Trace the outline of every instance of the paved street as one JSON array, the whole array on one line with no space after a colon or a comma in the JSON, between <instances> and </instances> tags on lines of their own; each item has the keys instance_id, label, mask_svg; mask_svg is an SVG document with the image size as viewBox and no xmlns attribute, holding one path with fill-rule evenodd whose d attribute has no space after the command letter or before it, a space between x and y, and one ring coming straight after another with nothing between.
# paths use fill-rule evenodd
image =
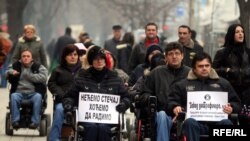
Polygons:
<instances>
[{"instance_id":1,"label":"paved street","mask_svg":"<svg viewBox=\"0 0 250 141\"><path fill-rule=\"evenodd\" d=\"M13 136L9 136L5 135L5 121L6 113L8 109L6 108L8 104L9 99L8 98L8 94L9 88L0 88L0 101L1 99L0 106L0 114L1 112L0 121L0 141L46 141L46 137L40 137L39 134L38 130L24 129L14 130L14 134ZM50 113L52 116L52 100L51 95L52 94L48 93L48 106L45 112L46 113ZM131 118L133 115L129 113L127 113L126 116Z\"/></svg>"}]
</instances>

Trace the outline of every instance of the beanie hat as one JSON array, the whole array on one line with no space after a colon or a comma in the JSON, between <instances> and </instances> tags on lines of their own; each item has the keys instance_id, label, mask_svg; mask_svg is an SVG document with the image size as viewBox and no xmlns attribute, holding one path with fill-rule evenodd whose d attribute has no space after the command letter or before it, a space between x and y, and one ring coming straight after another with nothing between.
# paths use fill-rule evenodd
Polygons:
<instances>
[{"instance_id":1,"label":"beanie hat","mask_svg":"<svg viewBox=\"0 0 250 141\"><path fill-rule=\"evenodd\" d=\"M150 70L152 70L156 67L160 65L162 65L166 64L165 60L165 56L161 53L157 53L159 54L155 54L151 59Z\"/></svg>"},{"instance_id":2,"label":"beanie hat","mask_svg":"<svg viewBox=\"0 0 250 141\"><path fill-rule=\"evenodd\" d=\"M89 64L92 65L93 64L93 60L97 57L99 56L100 57L104 58L106 62L106 56L104 51L101 47L97 46L92 46L94 47L89 48L87 55L87 59Z\"/></svg>"},{"instance_id":3,"label":"beanie hat","mask_svg":"<svg viewBox=\"0 0 250 141\"><path fill-rule=\"evenodd\" d=\"M159 53L163 53L163 51L161 47L157 44L151 44L147 49L146 54L145 63L149 64L148 57L153 51L158 50L161 52Z\"/></svg>"}]
</instances>

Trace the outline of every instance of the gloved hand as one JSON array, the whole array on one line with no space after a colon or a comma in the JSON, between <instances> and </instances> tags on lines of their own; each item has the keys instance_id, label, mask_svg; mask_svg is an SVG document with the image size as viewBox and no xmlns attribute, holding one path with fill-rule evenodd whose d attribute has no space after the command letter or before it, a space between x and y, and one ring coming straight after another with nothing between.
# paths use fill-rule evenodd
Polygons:
<instances>
[{"instance_id":1,"label":"gloved hand","mask_svg":"<svg viewBox=\"0 0 250 141\"><path fill-rule=\"evenodd\" d=\"M127 111L127 106L125 105L126 104L122 102L120 103L116 106L116 110L120 113L125 113L126 109Z\"/></svg>"}]
</instances>

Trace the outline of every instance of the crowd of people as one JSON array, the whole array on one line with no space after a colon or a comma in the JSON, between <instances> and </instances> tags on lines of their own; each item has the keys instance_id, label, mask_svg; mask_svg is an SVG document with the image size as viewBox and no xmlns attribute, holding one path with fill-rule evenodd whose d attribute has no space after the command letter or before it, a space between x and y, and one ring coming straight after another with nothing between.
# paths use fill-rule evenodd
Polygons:
<instances>
[{"instance_id":1,"label":"crowd of people","mask_svg":"<svg viewBox=\"0 0 250 141\"><path fill-rule=\"evenodd\" d=\"M145 25L145 39L135 45L133 32L123 33L123 29L121 25L115 25L112 27L113 33L113 37L105 41L103 46L96 45L87 32L81 33L77 39L71 38L71 27L65 28L65 34L58 38L48 61L45 49L40 37L36 33L36 29L34 25L24 25L23 35L18 40L14 47L11 41L7 40L0 36L1 53L0 51L1 79L5 76L11 85L10 93L11 107L11 121L13 128L18 128L20 115L19 110L21 99L30 99L33 103L33 111L30 128L36 129L40 121L39 112L41 105L41 100L45 92L41 90L40 84L45 85L53 96L53 115L52 126L47 138L51 141L59 141L61 137L61 131L65 115L65 113L73 110L65 108L64 99L71 100L72 107L78 107L78 101L80 92L116 95L120 96L120 101L115 108L118 113L125 113L131 105L135 101L134 92L138 95L137 99L145 108L151 95L157 97L157 104L155 118L156 141L169 141L171 137L171 129L176 118L180 112L187 112L188 96L189 92L200 92L204 91L215 92L226 92L228 101L222 108L223 112L228 115L234 113L240 114L241 110L244 105L250 105L250 91L249 87L250 79L250 51L246 43L244 28L241 24L233 24L229 26L225 38L225 43L217 52L213 59L205 52L203 47L192 37L196 35L196 32L186 25L179 25L178 30L179 40L171 42L162 41L158 36L158 25L152 22ZM208 134L209 126L215 124L231 125L233 124L228 118L213 122L206 122L197 120L193 118L187 118L183 123L181 134L186 137L187 141L199 141L200 134ZM84 136L86 140L97 141L111 141L111 124L101 123L84 122L83 125L85 129ZM4 74L2 70L7 70Z\"/></svg>"}]
</instances>

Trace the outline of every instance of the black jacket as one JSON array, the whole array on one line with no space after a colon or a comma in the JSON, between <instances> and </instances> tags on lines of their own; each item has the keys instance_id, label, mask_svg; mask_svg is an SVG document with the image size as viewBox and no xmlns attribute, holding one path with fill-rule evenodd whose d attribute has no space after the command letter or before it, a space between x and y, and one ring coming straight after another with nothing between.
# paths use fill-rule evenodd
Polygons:
<instances>
[{"instance_id":1,"label":"black jacket","mask_svg":"<svg viewBox=\"0 0 250 141\"><path fill-rule=\"evenodd\" d=\"M65 92L67 92L74 81L74 77L75 77L79 69L81 69L81 65L80 64L75 66L75 72L71 72L69 68L62 66L61 65L54 69L48 81L48 85L47 85L49 90L54 97L55 95L55 102L57 103L61 102L62 99L65 94Z\"/></svg>"},{"instance_id":2,"label":"black jacket","mask_svg":"<svg viewBox=\"0 0 250 141\"><path fill-rule=\"evenodd\" d=\"M97 82L92 70L93 68L91 67L90 69L84 70L79 71L79 72L73 84L73 85L67 93L66 92L65 98L69 98L73 99L74 105L72 106L78 106L79 91L80 92L92 92L108 94L120 95L121 96L121 100L120 101L125 103L126 106L129 107L130 101L128 97L128 93L121 78L118 77L117 73L113 72L114 71L107 70L106 73L103 78L100 82Z\"/></svg>"},{"instance_id":3,"label":"black jacket","mask_svg":"<svg viewBox=\"0 0 250 141\"><path fill-rule=\"evenodd\" d=\"M180 80L187 77L187 75L190 69L189 67L183 65L179 68L178 69L174 69L166 65L162 65L164 66L160 66L152 70L146 78L143 86L142 95L141 97L142 101L146 101L144 100L147 99L148 96L156 96L158 101L157 108L158 111L162 110L166 111L167 109L168 103L168 97L170 90L171 85Z\"/></svg>"},{"instance_id":4,"label":"black jacket","mask_svg":"<svg viewBox=\"0 0 250 141\"><path fill-rule=\"evenodd\" d=\"M213 64L213 68L216 70L219 75L219 76L223 77L229 81L233 86L233 87L238 86L240 86L242 90L243 89L248 88L250 85L250 55L249 57L250 52L249 49L245 48L239 56L232 51L226 48L221 48L223 49L218 50L214 58ZM230 68L230 71L226 72L227 68Z\"/></svg>"},{"instance_id":5,"label":"black jacket","mask_svg":"<svg viewBox=\"0 0 250 141\"><path fill-rule=\"evenodd\" d=\"M138 65L144 63L145 61L146 56L147 48L145 44L146 40L143 41L145 42L141 42L135 45L133 48L130 56L128 66L129 64L129 75L137 66ZM160 45L163 51L166 48L167 44L167 43L160 40L158 36L159 42L159 47Z\"/></svg>"},{"instance_id":6,"label":"black jacket","mask_svg":"<svg viewBox=\"0 0 250 141\"><path fill-rule=\"evenodd\" d=\"M190 91L215 91L228 92L228 101L231 105L233 108L233 113L237 113L241 110L240 103L241 103L239 98L235 91L229 82L223 78L219 77L213 68L209 76L210 77L205 80L201 80L197 78L194 74L192 70L189 73L187 78L180 81L174 84L169 95L169 102L168 111L173 114L173 110L176 106L180 106L184 108L184 110L186 110L187 100L187 93Z\"/></svg>"}]
</instances>

